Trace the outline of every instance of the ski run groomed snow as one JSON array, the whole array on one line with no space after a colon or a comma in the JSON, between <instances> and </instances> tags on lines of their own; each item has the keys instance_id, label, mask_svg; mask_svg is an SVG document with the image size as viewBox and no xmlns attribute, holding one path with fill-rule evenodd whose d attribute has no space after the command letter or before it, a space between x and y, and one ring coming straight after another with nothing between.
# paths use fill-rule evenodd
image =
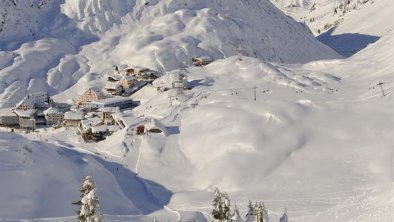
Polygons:
<instances>
[{"instance_id":1,"label":"ski run groomed snow","mask_svg":"<svg viewBox=\"0 0 394 222\"><path fill-rule=\"evenodd\" d=\"M47 93L55 103L64 105L64 109L76 102L76 98L89 88L104 92L108 84L108 77L114 77L115 67L146 67L160 74L153 82L143 82L127 98L138 103L127 109L101 108L102 112L112 109L117 125L106 126L105 130L116 128L112 134L99 142L87 143L75 127L40 126L29 131L0 125L0 221L25 222L67 222L76 221L78 206L71 204L81 199L80 189L84 176L90 176L94 181L105 221L200 221L211 221L215 188L228 194L232 207L237 204L242 220L248 211L248 202L263 202L268 211L270 222L279 221L286 209L290 222L394 222L394 62L394 22L390 17L393 5L390 0L374 0L349 11L338 26L317 38L335 48L345 49L348 45L332 37L352 33L344 39L358 45L359 35L377 37L345 58L316 39L306 25L294 21L306 16L314 2L318 6L312 14L321 20L308 24L315 35L319 25L336 20L325 13L342 2L338 0L311 1L282 1L234 0L61 0L0 1L0 121L3 115L12 115L12 109L20 100ZM214 60L205 66L193 66L193 57ZM95 117L83 123L100 132L100 126L93 126ZM154 131L138 133L140 124ZM281 10L295 18L288 17ZM176 86L185 83L187 87ZM285 7L292 4L298 7Z\"/></svg>"}]
</instances>

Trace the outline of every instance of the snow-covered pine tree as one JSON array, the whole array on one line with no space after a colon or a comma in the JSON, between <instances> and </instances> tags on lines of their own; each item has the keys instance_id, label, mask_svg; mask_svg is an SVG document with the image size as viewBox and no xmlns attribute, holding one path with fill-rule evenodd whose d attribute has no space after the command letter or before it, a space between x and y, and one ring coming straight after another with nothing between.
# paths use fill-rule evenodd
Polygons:
<instances>
[{"instance_id":1,"label":"snow-covered pine tree","mask_svg":"<svg viewBox=\"0 0 394 222\"><path fill-rule=\"evenodd\" d=\"M267 208L265 206L264 201L262 204L262 210L264 222L269 222L269 217Z\"/></svg>"},{"instance_id":2,"label":"snow-covered pine tree","mask_svg":"<svg viewBox=\"0 0 394 222\"><path fill-rule=\"evenodd\" d=\"M231 216L231 202L229 198L227 193L224 194L223 211L224 216L223 214L223 216L225 220L230 220Z\"/></svg>"},{"instance_id":3,"label":"snow-covered pine tree","mask_svg":"<svg viewBox=\"0 0 394 222\"><path fill-rule=\"evenodd\" d=\"M213 202L213 207L212 214L213 218L220 221L223 219L223 203L221 195L218 188L215 188L214 198L212 204Z\"/></svg>"},{"instance_id":4,"label":"snow-covered pine tree","mask_svg":"<svg viewBox=\"0 0 394 222\"><path fill-rule=\"evenodd\" d=\"M100 211L99 200L97 195L97 191L96 186L91 176L85 176L84 178L80 189L81 193L81 200L77 201L78 202L72 203L80 206L80 209L77 211L78 215L77 221L80 222L102 222L104 221L102 215Z\"/></svg>"},{"instance_id":5,"label":"snow-covered pine tree","mask_svg":"<svg viewBox=\"0 0 394 222\"><path fill-rule=\"evenodd\" d=\"M287 208L286 210L286 207L282 216L279 221L280 222L288 222Z\"/></svg>"},{"instance_id":6,"label":"snow-covered pine tree","mask_svg":"<svg viewBox=\"0 0 394 222\"><path fill-rule=\"evenodd\" d=\"M254 208L251 201L249 199L248 210L248 211L245 217L245 221L247 222L251 222L253 221L254 213Z\"/></svg>"},{"instance_id":7,"label":"snow-covered pine tree","mask_svg":"<svg viewBox=\"0 0 394 222\"><path fill-rule=\"evenodd\" d=\"M263 211L261 203L257 203L257 201L254 208L254 218L253 222L264 222L264 218Z\"/></svg>"},{"instance_id":8,"label":"snow-covered pine tree","mask_svg":"<svg viewBox=\"0 0 394 222\"><path fill-rule=\"evenodd\" d=\"M239 210L237 206L235 204L234 209L234 211L230 219L231 222L243 222L243 221L239 213Z\"/></svg>"}]
</instances>

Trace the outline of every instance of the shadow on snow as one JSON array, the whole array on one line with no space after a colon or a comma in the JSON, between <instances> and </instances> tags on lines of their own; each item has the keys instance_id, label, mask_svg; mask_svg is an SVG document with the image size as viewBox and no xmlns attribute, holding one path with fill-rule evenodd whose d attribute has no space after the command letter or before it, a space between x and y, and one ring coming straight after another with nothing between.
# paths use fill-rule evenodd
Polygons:
<instances>
[{"instance_id":1,"label":"shadow on snow","mask_svg":"<svg viewBox=\"0 0 394 222\"><path fill-rule=\"evenodd\" d=\"M338 53L345 57L350 57L361 50L365 48L370 44L375 42L381 37L375 36L367 35L356 33L348 33L337 35L333 35L335 28L333 28L328 31L324 33L317 37L318 40L323 43L335 50Z\"/></svg>"}]
</instances>

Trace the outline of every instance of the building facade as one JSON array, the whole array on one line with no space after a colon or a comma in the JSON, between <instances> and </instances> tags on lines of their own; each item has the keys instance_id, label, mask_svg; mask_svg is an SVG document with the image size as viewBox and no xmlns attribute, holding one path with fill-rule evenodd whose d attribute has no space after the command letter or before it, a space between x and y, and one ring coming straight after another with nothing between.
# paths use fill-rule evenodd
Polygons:
<instances>
[{"instance_id":1,"label":"building facade","mask_svg":"<svg viewBox=\"0 0 394 222\"><path fill-rule=\"evenodd\" d=\"M75 105L79 106L80 105L85 105L85 104L90 102L99 100L99 99L103 98L103 97L99 91L94 89L89 88L87 91L86 91L76 99L75 104Z\"/></svg>"}]
</instances>

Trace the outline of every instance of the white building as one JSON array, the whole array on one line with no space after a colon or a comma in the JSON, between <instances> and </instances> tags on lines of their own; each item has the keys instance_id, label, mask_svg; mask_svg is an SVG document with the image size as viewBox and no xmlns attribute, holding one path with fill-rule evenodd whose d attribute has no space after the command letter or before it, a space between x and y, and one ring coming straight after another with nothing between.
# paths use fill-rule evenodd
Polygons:
<instances>
[{"instance_id":1,"label":"white building","mask_svg":"<svg viewBox=\"0 0 394 222\"><path fill-rule=\"evenodd\" d=\"M35 115L37 111L36 109L32 109L22 110L15 109L14 111L17 115L19 118L19 124L20 128L24 129L35 130L36 128L36 124Z\"/></svg>"},{"instance_id":2,"label":"white building","mask_svg":"<svg viewBox=\"0 0 394 222\"><path fill-rule=\"evenodd\" d=\"M4 109L0 109L0 125L7 126L17 126L19 123L19 117L14 113L12 108L2 108Z\"/></svg>"},{"instance_id":3,"label":"white building","mask_svg":"<svg viewBox=\"0 0 394 222\"><path fill-rule=\"evenodd\" d=\"M84 105L90 102L99 100L100 99L104 98L104 97L100 92L99 90L90 88L87 90L78 97L75 102L75 105L80 106L80 105Z\"/></svg>"},{"instance_id":4,"label":"white building","mask_svg":"<svg viewBox=\"0 0 394 222\"><path fill-rule=\"evenodd\" d=\"M47 125L51 125L56 124L63 122L64 118L64 113L58 109L53 107L51 107L49 108L42 113L44 113L47 124Z\"/></svg>"},{"instance_id":5,"label":"white building","mask_svg":"<svg viewBox=\"0 0 394 222\"><path fill-rule=\"evenodd\" d=\"M64 122L66 127L79 127L81 123L81 119L82 121L84 118L84 113L80 111L69 111L64 114Z\"/></svg>"}]
</instances>

